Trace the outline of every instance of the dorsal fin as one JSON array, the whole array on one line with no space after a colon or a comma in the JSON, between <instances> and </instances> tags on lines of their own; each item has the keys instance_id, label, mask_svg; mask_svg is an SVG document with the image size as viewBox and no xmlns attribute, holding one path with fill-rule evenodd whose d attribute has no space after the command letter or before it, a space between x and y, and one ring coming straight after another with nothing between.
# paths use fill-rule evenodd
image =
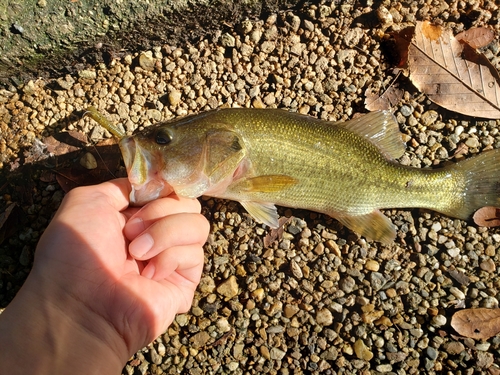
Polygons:
<instances>
[{"instance_id":1,"label":"dorsal fin","mask_svg":"<svg viewBox=\"0 0 500 375\"><path fill-rule=\"evenodd\" d=\"M380 149L379 150L390 159L395 159L401 157L405 151L405 144L402 139L402 135L399 129L399 127L394 117L389 110L372 112L355 119L342 123L339 122L338 124L364 137Z\"/></svg>"}]
</instances>

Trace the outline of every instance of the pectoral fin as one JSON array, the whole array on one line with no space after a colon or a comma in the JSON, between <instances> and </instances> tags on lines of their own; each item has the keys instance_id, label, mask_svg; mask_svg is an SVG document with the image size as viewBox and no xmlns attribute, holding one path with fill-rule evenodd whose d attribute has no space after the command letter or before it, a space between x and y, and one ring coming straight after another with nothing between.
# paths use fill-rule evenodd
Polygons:
<instances>
[{"instance_id":1,"label":"pectoral fin","mask_svg":"<svg viewBox=\"0 0 500 375\"><path fill-rule=\"evenodd\" d=\"M236 189L242 193L253 193L257 192L262 193L266 193L279 192L297 184L298 183L298 179L285 175L265 175L261 176L255 177L245 179L237 183L233 189Z\"/></svg>"},{"instance_id":2,"label":"pectoral fin","mask_svg":"<svg viewBox=\"0 0 500 375\"><path fill-rule=\"evenodd\" d=\"M396 236L396 231L395 227L389 218L387 217L378 210L377 210L367 214L358 216L338 215L333 216L336 218L343 224L366 238L388 244L392 243Z\"/></svg>"},{"instance_id":3,"label":"pectoral fin","mask_svg":"<svg viewBox=\"0 0 500 375\"><path fill-rule=\"evenodd\" d=\"M215 129L207 133L206 140L204 147L205 161L204 169L205 175L209 177L210 184L214 185L232 175L244 157L246 151L243 143L238 134L232 131L223 129Z\"/></svg>"},{"instance_id":4,"label":"pectoral fin","mask_svg":"<svg viewBox=\"0 0 500 375\"><path fill-rule=\"evenodd\" d=\"M265 224L274 229L280 227L278 222L279 216L277 210L274 204L266 202L240 201L241 204L248 212L253 217L259 222Z\"/></svg>"}]
</instances>

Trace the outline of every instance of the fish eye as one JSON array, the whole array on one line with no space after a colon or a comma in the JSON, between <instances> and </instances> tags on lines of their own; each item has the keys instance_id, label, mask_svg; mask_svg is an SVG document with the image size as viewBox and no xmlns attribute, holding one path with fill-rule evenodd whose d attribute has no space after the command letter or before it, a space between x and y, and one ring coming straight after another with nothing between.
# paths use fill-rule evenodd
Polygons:
<instances>
[{"instance_id":1,"label":"fish eye","mask_svg":"<svg viewBox=\"0 0 500 375\"><path fill-rule=\"evenodd\" d=\"M159 145L165 145L169 144L172 140L172 136L167 131L163 129L159 129L156 133L155 138L156 143Z\"/></svg>"}]
</instances>

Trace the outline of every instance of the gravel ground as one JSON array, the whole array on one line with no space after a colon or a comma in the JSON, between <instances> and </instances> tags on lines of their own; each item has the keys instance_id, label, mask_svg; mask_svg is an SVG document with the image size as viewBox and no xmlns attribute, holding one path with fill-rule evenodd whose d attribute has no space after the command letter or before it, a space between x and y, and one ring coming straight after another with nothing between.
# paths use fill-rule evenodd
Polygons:
<instances>
[{"instance_id":1,"label":"gravel ground","mask_svg":"<svg viewBox=\"0 0 500 375\"><path fill-rule=\"evenodd\" d=\"M390 247L364 240L329 217L308 211L284 209L279 210L287 219L282 233L277 239L269 229L258 224L235 202L203 198L203 210L213 227L207 243L204 274L190 313L179 315L166 334L136 354L123 370L123 374L224 374L298 374L413 373L500 374L500 336L483 342L461 337L449 326L452 313L465 307L498 307L500 280L496 264L500 257L500 230L486 228L419 209L384 211L398 227L398 238ZM387 87L396 76L389 51L383 48L383 33L400 29L419 20L431 20L459 32L470 27L488 25L500 35L500 11L494 1L469 1L385 2L381 5L367 1L362 4L348 2L307 5L302 9L269 15L265 20L245 20L193 45L167 45L81 70L77 76L30 81L24 86L0 90L0 213L11 202L16 202L26 215L28 224L0 245L0 303L5 307L28 274L37 240L64 195L54 177L62 174L58 163L79 164L80 154L74 146L70 159L47 158L48 136L71 130L87 134L90 143L111 137L87 117L82 118L81 111L92 104L130 132L161 120L221 107L280 107L328 120L345 120L364 110L365 89ZM437 108L401 76L398 80L405 91L403 100L395 107L395 115L409 147L400 162L417 167L435 166L461 157L500 147L499 120L479 121ZM497 69L500 65L500 45L497 39L483 51Z\"/></svg>"}]
</instances>

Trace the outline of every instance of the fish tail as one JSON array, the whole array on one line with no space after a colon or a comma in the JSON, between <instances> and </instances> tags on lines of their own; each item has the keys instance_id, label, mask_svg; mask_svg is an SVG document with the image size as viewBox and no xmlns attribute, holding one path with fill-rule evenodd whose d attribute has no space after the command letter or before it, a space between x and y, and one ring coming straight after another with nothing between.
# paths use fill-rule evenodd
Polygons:
<instances>
[{"instance_id":1,"label":"fish tail","mask_svg":"<svg viewBox=\"0 0 500 375\"><path fill-rule=\"evenodd\" d=\"M463 189L460 193L462 203L458 205L446 212L448 215L462 219L468 219L477 210L486 206L491 206L500 207L500 148L494 150L485 152L479 155L457 163L449 168L456 171L462 177L463 185Z\"/></svg>"}]
</instances>

